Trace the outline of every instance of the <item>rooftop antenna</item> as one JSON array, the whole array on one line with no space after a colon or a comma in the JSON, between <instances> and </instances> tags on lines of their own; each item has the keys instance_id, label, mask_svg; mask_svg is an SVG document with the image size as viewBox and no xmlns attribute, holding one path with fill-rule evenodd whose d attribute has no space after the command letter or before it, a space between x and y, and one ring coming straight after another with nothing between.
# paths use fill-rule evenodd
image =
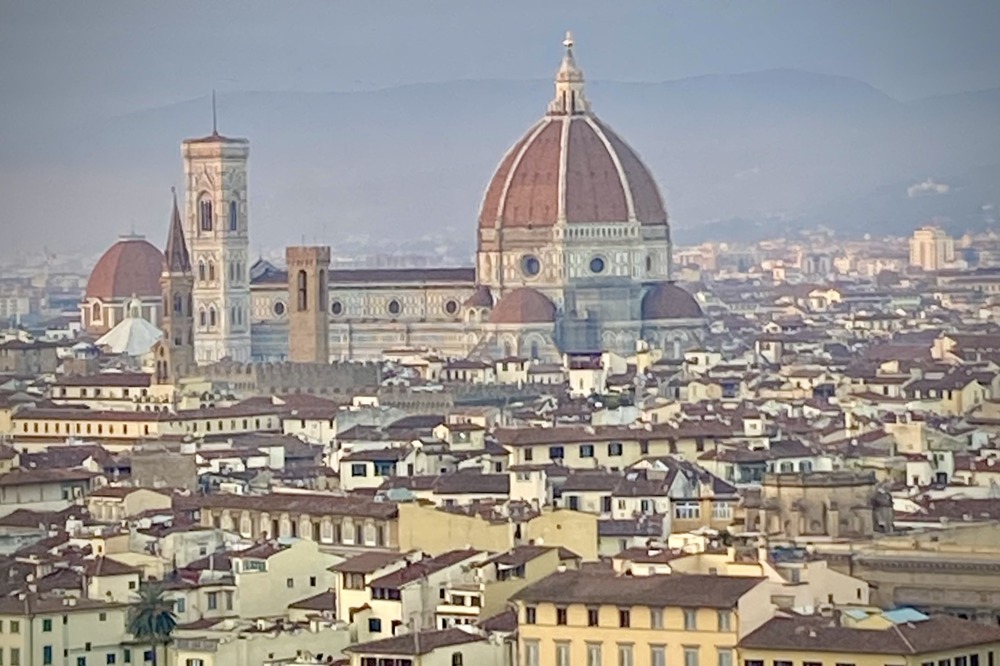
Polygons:
<instances>
[{"instance_id":1,"label":"rooftop antenna","mask_svg":"<svg viewBox=\"0 0 1000 666\"><path fill-rule=\"evenodd\" d=\"M218 136L217 125L217 115L216 96L216 92L214 88L212 94L212 112L213 132L213 136Z\"/></svg>"}]
</instances>

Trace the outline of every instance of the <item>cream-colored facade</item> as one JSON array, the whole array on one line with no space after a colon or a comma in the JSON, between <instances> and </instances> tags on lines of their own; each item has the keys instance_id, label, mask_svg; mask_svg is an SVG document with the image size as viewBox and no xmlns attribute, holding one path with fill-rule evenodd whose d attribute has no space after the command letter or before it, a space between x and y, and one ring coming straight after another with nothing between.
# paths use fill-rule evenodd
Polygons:
<instances>
[{"instance_id":1,"label":"cream-colored facade","mask_svg":"<svg viewBox=\"0 0 1000 666\"><path fill-rule=\"evenodd\" d=\"M909 265L929 272L938 271L955 260L954 245L954 240L948 236L946 232L936 226L925 226L915 231L909 242L910 252Z\"/></svg>"},{"instance_id":2,"label":"cream-colored facade","mask_svg":"<svg viewBox=\"0 0 1000 666\"><path fill-rule=\"evenodd\" d=\"M282 408L251 408L232 407L183 411L174 413L146 411L114 411L94 412L71 409L24 409L12 416L10 433L1 433L10 435L18 442L64 443L67 438L82 437L106 441L134 442L143 439L156 439L166 436L202 435L219 436L258 432L280 432Z\"/></svg>"},{"instance_id":3,"label":"cream-colored facade","mask_svg":"<svg viewBox=\"0 0 1000 666\"><path fill-rule=\"evenodd\" d=\"M107 522L119 522L147 511L154 510L169 511L173 505L170 495L143 488L109 487L97 490L89 495L86 500L88 511L93 518Z\"/></svg>"},{"instance_id":4,"label":"cream-colored facade","mask_svg":"<svg viewBox=\"0 0 1000 666\"><path fill-rule=\"evenodd\" d=\"M522 546L500 554L480 565L478 575L482 590L482 605L479 617L488 618L496 615L507 609L511 597L521 589L557 571L561 567L572 569L579 568L579 559L557 547Z\"/></svg>"},{"instance_id":5,"label":"cream-colored facade","mask_svg":"<svg viewBox=\"0 0 1000 666\"><path fill-rule=\"evenodd\" d=\"M232 558L233 572L238 593L236 606L240 617L249 619L285 616L289 604L335 587L335 575L328 569L343 561L342 557L321 551L317 543L303 538L267 557L256 557L253 549Z\"/></svg>"},{"instance_id":6,"label":"cream-colored facade","mask_svg":"<svg viewBox=\"0 0 1000 666\"><path fill-rule=\"evenodd\" d=\"M134 643L126 630L127 618L127 606L88 599L42 597L30 592L27 598L10 597L0 600L0 659L4 665L39 666L62 664L76 664L80 666L98 664L142 663L143 647Z\"/></svg>"},{"instance_id":7,"label":"cream-colored facade","mask_svg":"<svg viewBox=\"0 0 1000 666\"><path fill-rule=\"evenodd\" d=\"M329 621L314 620L304 625L286 626L269 625L262 631L257 624L239 624L234 628L189 630L185 629L176 630L170 645L168 666L227 666L272 663L282 660L292 663L297 656L308 653L330 655L338 658L351 642L351 633L346 624Z\"/></svg>"},{"instance_id":8,"label":"cream-colored facade","mask_svg":"<svg viewBox=\"0 0 1000 666\"><path fill-rule=\"evenodd\" d=\"M400 547L396 506L392 504L326 495L306 495L276 494L256 496L221 495L202 496L200 513L201 525L235 532L247 539L280 538L292 537L308 540L346 552L369 548L392 549Z\"/></svg>"}]
</instances>

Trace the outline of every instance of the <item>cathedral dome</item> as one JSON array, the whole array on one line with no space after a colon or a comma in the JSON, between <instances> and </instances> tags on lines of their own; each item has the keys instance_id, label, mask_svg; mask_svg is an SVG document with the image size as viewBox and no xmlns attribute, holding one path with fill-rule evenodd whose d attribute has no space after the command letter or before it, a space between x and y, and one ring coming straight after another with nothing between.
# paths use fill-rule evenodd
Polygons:
<instances>
[{"instance_id":1,"label":"cathedral dome","mask_svg":"<svg viewBox=\"0 0 1000 666\"><path fill-rule=\"evenodd\" d=\"M486 190L479 219L479 228L529 228L550 227L562 222L573 224L585 223L638 222L645 225L666 225L668 218L663 201L652 175L633 149L592 113L583 88L583 74L574 61L571 36L567 35L565 56L556 78L556 96L544 118L534 125L504 156Z\"/></svg>"},{"instance_id":2,"label":"cathedral dome","mask_svg":"<svg viewBox=\"0 0 1000 666\"><path fill-rule=\"evenodd\" d=\"M489 322L493 324L512 324L551 323L555 321L556 315L556 307L548 298L535 289L524 287L513 290L500 298L490 315Z\"/></svg>"},{"instance_id":3,"label":"cathedral dome","mask_svg":"<svg viewBox=\"0 0 1000 666\"><path fill-rule=\"evenodd\" d=\"M160 278L164 268L164 254L141 236L129 235L123 237L106 251L98 261L91 273L86 288L86 297L104 300L126 298L134 295L140 298L159 297L161 293Z\"/></svg>"},{"instance_id":4,"label":"cathedral dome","mask_svg":"<svg viewBox=\"0 0 1000 666\"><path fill-rule=\"evenodd\" d=\"M684 319L697 319L703 316L702 310L693 296L683 289L670 282L661 282L652 286L642 299L641 308L643 320Z\"/></svg>"}]
</instances>

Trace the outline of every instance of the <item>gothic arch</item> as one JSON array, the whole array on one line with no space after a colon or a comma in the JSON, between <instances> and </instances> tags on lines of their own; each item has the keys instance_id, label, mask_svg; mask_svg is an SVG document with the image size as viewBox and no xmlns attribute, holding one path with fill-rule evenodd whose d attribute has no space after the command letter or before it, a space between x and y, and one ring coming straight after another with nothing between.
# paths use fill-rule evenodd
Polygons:
<instances>
[{"instance_id":1,"label":"gothic arch","mask_svg":"<svg viewBox=\"0 0 1000 666\"><path fill-rule=\"evenodd\" d=\"M211 232L213 229L213 212L211 199L209 192L202 192L198 198L198 209L199 229L203 232Z\"/></svg>"}]
</instances>

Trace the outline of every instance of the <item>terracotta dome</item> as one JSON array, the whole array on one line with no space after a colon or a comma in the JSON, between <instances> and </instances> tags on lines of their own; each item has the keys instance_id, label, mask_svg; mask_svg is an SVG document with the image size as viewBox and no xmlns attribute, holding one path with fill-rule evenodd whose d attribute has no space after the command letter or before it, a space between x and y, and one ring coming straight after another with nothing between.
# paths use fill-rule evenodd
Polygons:
<instances>
[{"instance_id":1,"label":"terracotta dome","mask_svg":"<svg viewBox=\"0 0 1000 666\"><path fill-rule=\"evenodd\" d=\"M573 59L571 36L566 37L567 52L556 78L556 96L545 117L528 131L505 155L486 190L479 219L479 228L550 227L561 221L572 224L638 221L646 225L666 225L668 220L662 197L652 176L633 149L592 113L583 89L583 75Z\"/></svg>"},{"instance_id":2,"label":"terracotta dome","mask_svg":"<svg viewBox=\"0 0 1000 666\"><path fill-rule=\"evenodd\" d=\"M471 296L464 301L463 306L467 308L492 308L494 304L493 298L489 288L483 285L478 285Z\"/></svg>"},{"instance_id":3,"label":"terracotta dome","mask_svg":"<svg viewBox=\"0 0 1000 666\"><path fill-rule=\"evenodd\" d=\"M670 282L661 282L652 286L643 298L641 305L642 320L685 319L694 319L703 317L702 310L692 295L683 289Z\"/></svg>"},{"instance_id":4,"label":"terracotta dome","mask_svg":"<svg viewBox=\"0 0 1000 666\"><path fill-rule=\"evenodd\" d=\"M127 298L134 295L140 298L161 296L160 278L164 268L164 255L160 250L140 236L124 236L104 253L98 261L91 273L86 287L86 298L109 299Z\"/></svg>"},{"instance_id":5,"label":"terracotta dome","mask_svg":"<svg viewBox=\"0 0 1000 666\"><path fill-rule=\"evenodd\" d=\"M495 324L510 324L551 323L555 321L556 315L556 307L548 298L536 290L528 287L523 287L513 290L499 299L490 316L489 322Z\"/></svg>"}]
</instances>

